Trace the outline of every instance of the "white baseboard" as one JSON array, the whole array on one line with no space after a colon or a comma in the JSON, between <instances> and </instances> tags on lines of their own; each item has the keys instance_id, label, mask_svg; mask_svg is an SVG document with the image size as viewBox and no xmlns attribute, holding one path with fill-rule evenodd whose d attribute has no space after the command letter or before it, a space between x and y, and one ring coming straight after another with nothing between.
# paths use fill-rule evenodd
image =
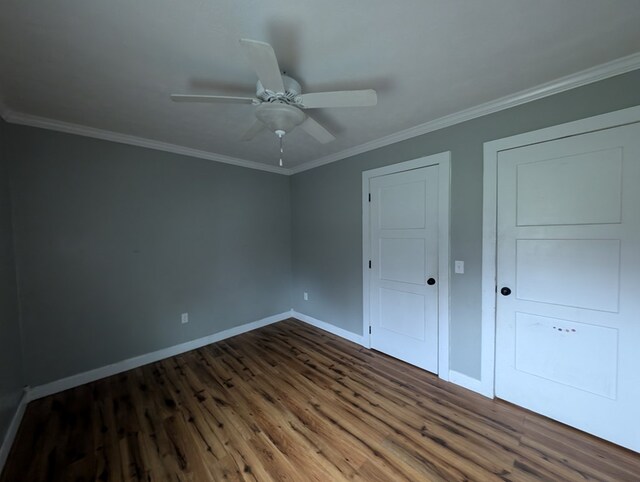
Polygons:
<instances>
[{"instance_id":1,"label":"white baseboard","mask_svg":"<svg viewBox=\"0 0 640 482\"><path fill-rule=\"evenodd\" d=\"M95 369L31 388L27 391L28 401L34 400L110 376L151 363L183 353L241 334L284 320L293 316L293 311L288 311L215 333L211 335L128 359Z\"/></svg>"},{"instance_id":2,"label":"white baseboard","mask_svg":"<svg viewBox=\"0 0 640 482\"><path fill-rule=\"evenodd\" d=\"M29 392L26 388L20 400L15 413L10 424L0 447L0 473L2 472L17 433L28 403L29 401Z\"/></svg>"},{"instance_id":3,"label":"white baseboard","mask_svg":"<svg viewBox=\"0 0 640 482\"><path fill-rule=\"evenodd\" d=\"M307 315L292 310L291 316L313 326L363 346L369 348L368 338L343 329L329 323L319 320Z\"/></svg>"},{"instance_id":4,"label":"white baseboard","mask_svg":"<svg viewBox=\"0 0 640 482\"><path fill-rule=\"evenodd\" d=\"M292 310L232 328L204 337L132 358L42 385L31 388L26 388L0 448L0 473L3 468L23 417L27 404L31 401L110 376L189 351L287 319L292 317L318 328L365 347L369 348L368 337L356 334L310 316ZM450 369L448 381L491 398L491 395L484 393L481 381Z\"/></svg>"},{"instance_id":5,"label":"white baseboard","mask_svg":"<svg viewBox=\"0 0 640 482\"><path fill-rule=\"evenodd\" d=\"M370 348L368 337L355 334L331 324L293 310L291 310L291 316L297 319L328 332L368 348ZM493 398L493 393L487 393L481 381L468 376L459 372L452 370L448 370L448 379L441 375L440 378L451 383L458 385L478 393L489 398Z\"/></svg>"},{"instance_id":6,"label":"white baseboard","mask_svg":"<svg viewBox=\"0 0 640 482\"><path fill-rule=\"evenodd\" d=\"M493 398L493 395L486 392L482 383L481 380L476 379L456 371L450 369L449 374L449 382L453 383L467 389L471 390L489 398Z\"/></svg>"}]
</instances>

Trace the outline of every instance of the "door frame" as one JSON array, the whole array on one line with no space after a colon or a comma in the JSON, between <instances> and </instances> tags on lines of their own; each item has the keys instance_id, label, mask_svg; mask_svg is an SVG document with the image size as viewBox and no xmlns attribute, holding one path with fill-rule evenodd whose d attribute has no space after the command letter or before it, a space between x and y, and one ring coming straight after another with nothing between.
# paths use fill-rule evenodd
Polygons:
<instances>
[{"instance_id":1,"label":"door frame","mask_svg":"<svg viewBox=\"0 0 640 482\"><path fill-rule=\"evenodd\" d=\"M492 399L495 395L495 339L496 333L497 249L497 161L499 152L558 139L640 122L640 106L629 108L587 118L534 131L484 143L482 259L482 321L481 350L481 377L478 392Z\"/></svg>"},{"instance_id":2,"label":"door frame","mask_svg":"<svg viewBox=\"0 0 640 482\"><path fill-rule=\"evenodd\" d=\"M439 166L438 233L438 339L438 375L440 379L449 380L449 338L450 262L449 258L450 246L450 185L451 155L450 151L439 153L362 172L362 241L363 307L363 336L367 348L371 348L371 338L369 333L370 321L370 270L368 264L371 257L369 188L371 178L437 165Z\"/></svg>"}]
</instances>

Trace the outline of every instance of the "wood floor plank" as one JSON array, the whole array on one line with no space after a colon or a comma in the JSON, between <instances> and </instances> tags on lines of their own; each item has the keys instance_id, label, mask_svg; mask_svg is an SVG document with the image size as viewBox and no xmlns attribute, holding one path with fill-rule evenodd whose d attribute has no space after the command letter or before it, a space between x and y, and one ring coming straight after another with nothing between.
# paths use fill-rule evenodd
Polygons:
<instances>
[{"instance_id":1,"label":"wood floor plank","mask_svg":"<svg viewBox=\"0 0 640 482\"><path fill-rule=\"evenodd\" d=\"M189 352L29 403L0 482L111 481L394 481L398 480L453 481L457 480L564 481L640 481L640 455L507 403L483 397L443 381L433 375L372 350L368 350L296 320L287 320Z\"/></svg>"}]
</instances>

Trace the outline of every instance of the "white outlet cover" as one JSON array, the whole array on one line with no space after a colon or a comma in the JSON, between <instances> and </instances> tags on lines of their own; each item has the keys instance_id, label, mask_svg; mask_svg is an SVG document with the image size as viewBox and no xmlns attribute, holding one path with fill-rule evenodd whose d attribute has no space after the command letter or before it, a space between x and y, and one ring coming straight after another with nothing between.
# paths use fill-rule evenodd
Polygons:
<instances>
[{"instance_id":1,"label":"white outlet cover","mask_svg":"<svg viewBox=\"0 0 640 482\"><path fill-rule=\"evenodd\" d=\"M464 272L464 261L460 261L456 260L454 264L455 268L455 273L459 274L463 274Z\"/></svg>"},{"instance_id":2,"label":"white outlet cover","mask_svg":"<svg viewBox=\"0 0 640 482\"><path fill-rule=\"evenodd\" d=\"M188 313L182 313L181 316L181 323L183 324L188 323L189 319L188 318Z\"/></svg>"},{"instance_id":3,"label":"white outlet cover","mask_svg":"<svg viewBox=\"0 0 640 482\"><path fill-rule=\"evenodd\" d=\"M308 292L304 292L303 295L304 300L307 301L308 301Z\"/></svg>"}]
</instances>

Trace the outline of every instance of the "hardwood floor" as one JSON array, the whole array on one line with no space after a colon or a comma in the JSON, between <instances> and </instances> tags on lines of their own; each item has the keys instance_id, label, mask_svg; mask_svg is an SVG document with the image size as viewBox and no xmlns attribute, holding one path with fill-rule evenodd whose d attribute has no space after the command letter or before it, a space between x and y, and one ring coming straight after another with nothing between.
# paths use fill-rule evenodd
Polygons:
<instances>
[{"instance_id":1,"label":"hardwood floor","mask_svg":"<svg viewBox=\"0 0 640 482\"><path fill-rule=\"evenodd\" d=\"M489 480L640 480L640 456L507 403L489 400L385 355L370 351L292 319L30 403L0 481L122 481L297 480L304 481Z\"/></svg>"}]
</instances>

